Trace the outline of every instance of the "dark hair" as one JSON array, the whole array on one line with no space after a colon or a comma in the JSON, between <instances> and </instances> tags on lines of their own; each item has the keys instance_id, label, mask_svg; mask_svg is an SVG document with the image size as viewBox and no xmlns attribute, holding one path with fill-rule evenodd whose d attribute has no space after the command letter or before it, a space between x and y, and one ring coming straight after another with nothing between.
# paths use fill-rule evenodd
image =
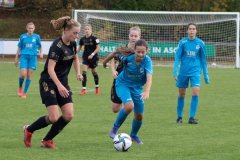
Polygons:
<instances>
[{"instance_id":1,"label":"dark hair","mask_svg":"<svg viewBox=\"0 0 240 160\"><path fill-rule=\"evenodd\" d=\"M125 56L129 56L130 54L134 53L134 50L131 48L129 48L125 46L122 46L118 47L115 51L115 52Z\"/></svg>"},{"instance_id":2,"label":"dark hair","mask_svg":"<svg viewBox=\"0 0 240 160\"><path fill-rule=\"evenodd\" d=\"M56 20L51 20L50 23L54 26L52 27L56 30L66 29L64 28L72 29L73 26L80 27L81 27L81 24L76 21L75 20L70 18L69 16L64 16L66 17L62 17Z\"/></svg>"},{"instance_id":3,"label":"dark hair","mask_svg":"<svg viewBox=\"0 0 240 160\"><path fill-rule=\"evenodd\" d=\"M147 51L148 49L148 43L143 39L139 39L139 40L135 42L134 48L135 50L137 46L145 46Z\"/></svg>"},{"instance_id":4,"label":"dark hair","mask_svg":"<svg viewBox=\"0 0 240 160\"><path fill-rule=\"evenodd\" d=\"M190 25L194 25L196 27L196 31L198 28L197 24L193 23L189 23L187 26L187 30L188 30Z\"/></svg>"}]
</instances>

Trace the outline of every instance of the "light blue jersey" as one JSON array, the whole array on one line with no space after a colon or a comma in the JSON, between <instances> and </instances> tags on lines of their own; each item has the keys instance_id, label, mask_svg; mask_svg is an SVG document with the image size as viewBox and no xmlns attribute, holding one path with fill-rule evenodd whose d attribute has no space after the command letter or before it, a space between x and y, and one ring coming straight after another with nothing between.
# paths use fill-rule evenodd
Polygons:
<instances>
[{"instance_id":1,"label":"light blue jersey","mask_svg":"<svg viewBox=\"0 0 240 160\"><path fill-rule=\"evenodd\" d=\"M190 40L188 37L184 37L186 38L181 39L179 43L178 48L175 55L174 67L173 72L173 76L180 76L178 75L186 76L199 76L203 70L204 75L207 75L208 73L207 68L206 55L206 51L204 42L200 39L196 37L194 40ZM178 66L181 61L180 67L179 74L178 73Z\"/></svg>"},{"instance_id":2,"label":"light blue jersey","mask_svg":"<svg viewBox=\"0 0 240 160\"><path fill-rule=\"evenodd\" d=\"M37 48L41 48L41 40L39 35L38 34L34 34L30 36L26 33L25 33L21 35L18 43L18 47L22 49L21 50L20 55L27 55L25 54L30 55L37 55Z\"/></svg>"},{"instance_id":3,"label":"light blue jersey","mask_svg":"<svg viewBox=\"0 0 240 160\"><path fill-rule=\"evenodd\" d=\"M128 87L135 88L135 87L140 88L146 83L147 79L147 74L153 74L152 61L151 59L147 54L144 58L140 63L138 66L136 66L135 61L135 54L133 54L131 55L126 57L122 57L123 69L123 70L118 76L116 81L116 85L123 85ZM116 56L120 56L122 55L118 55Z\"/></svg>"}]
</instances>

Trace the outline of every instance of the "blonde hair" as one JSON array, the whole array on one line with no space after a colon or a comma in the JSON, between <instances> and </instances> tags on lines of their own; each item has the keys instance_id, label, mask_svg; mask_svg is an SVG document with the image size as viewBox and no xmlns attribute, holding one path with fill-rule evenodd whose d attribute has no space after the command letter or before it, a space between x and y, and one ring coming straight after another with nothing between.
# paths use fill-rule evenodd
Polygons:
<instances>
[{"instance_id":1,"label":"blonde hair","mask_svg":"<svg viewBox=\"0 0 240 160\"><path fill-rule=\"evenodd\" d=\"M28 22L30 23L27 23L26 27L27 29L28 25L33 25L35 29L35 26L33 22Z\"/></svg>"},{"instance_id":2,"label":"blonde hair","mask_svg":"<svg viewBox=\"0 0 240 160\"><path fill-rule=\"evenodd\" d=\"M69 16L64 16L66 17L62 17L56 20L51 20L50 23L52 24L54 29L57 30L66 29L64 28L72 29L73 26L77 27L81 27L81 24L76 21L75 20L70 18Z\"/></svg>"},{"instance_id":3,"label":"blonde hair","mask_svg":"<svg viewBox=\"0 0 240 160\"><path fill-rule=\"evenodd\" d=\"M88 26L91 28L92 31L92 26L90 24L86 24L85 27Z\"/></svg>"},{"instance_id":4,"label":"blonde hair","mask_svg":"<svg viewBox=\"0 0 240 160\"><path fill-rule=\"evenodd\" d=\"M140 37L141 35L141 30L139 26L135 26L130 28L129 33L133 30L137 31L139 34Z\"/></svg>"}]
</instances>

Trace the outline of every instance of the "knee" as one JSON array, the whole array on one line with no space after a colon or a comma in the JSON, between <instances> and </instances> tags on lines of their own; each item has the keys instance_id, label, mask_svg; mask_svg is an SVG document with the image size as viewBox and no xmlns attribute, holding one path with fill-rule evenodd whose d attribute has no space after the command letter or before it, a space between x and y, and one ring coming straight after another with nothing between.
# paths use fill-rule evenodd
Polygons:
<instances>
[{"instance_id":1,"label":"knee","mask_svg":"<svg viewBox=\"0 0 240 160\"><path fill-rule=\"evenodd\" d=\"M186 91L179 91L179 97L183 98L184 96L185 98L186 92Z\"/></svg>"},{"instance_id":2,"label":"knee","mask_svg":"<svg viewBox=\"0 0 240 160\"><path fill-rule=\"evenodd\" d=\"M114 113L118 113L122 107L122 104L117 104L113 103L112 106L112 110Z\"/></svg>"},{"instance_id":3,"label":"knee","mask_svg":"<svg viewBox=\"0 0 240 160\"><path fill-rule=\"evenodd\" d=\"M92 72L93 77L94 76L97 76L98 75L97 72Z\"/></svg>"},{"instance_id":4,"label":"knee","mask_svg":"<svg viewBox=\"0 0 240 160\"><path fill-rule=\"evenodd\" d=\"M88 71L82 71L82 75L85 76L86 76L87 72Z\"/></svg>"},{"instance_id":5,"label":"knee","mask_svg":"<svg viewBox=\"0 0 240 160\"><path fill-rule=\"evenodd\" d=\"M129 114L132 110L133 110L134 106L133 102L129 102L125 104L124 107L124 111Z\"/></svg>"},{"instance_id":6,"label":"knee","mask_svg":"<svg viewBox=\"0 0 240 160\"><path fill-rule=\"evenodd\" d=\"M73 113L71 114L69 114L63 115L63 118L67 121L71 121L73 119L74 115Z\"/></svg>"},{"instance_id":7,"label":"knee","mask_svg":"<svg viewBox=\"0 0 240 160\"><path fill-rule=\"evenodd\" d=\"M53 116L49 116L49 120L52 124L56 122L59 118L59 116L57 115Z\"/></svg>"},{"instance_id":8,"label":"knee","mask_svg":"<svg viewBox=\"0 0 240 160\"><path fill-rule=\"evenodd\" d=\"M143 119L143 114L135 114L135 119L137 122L141 122Z\"/></svg>"}]
</instances>

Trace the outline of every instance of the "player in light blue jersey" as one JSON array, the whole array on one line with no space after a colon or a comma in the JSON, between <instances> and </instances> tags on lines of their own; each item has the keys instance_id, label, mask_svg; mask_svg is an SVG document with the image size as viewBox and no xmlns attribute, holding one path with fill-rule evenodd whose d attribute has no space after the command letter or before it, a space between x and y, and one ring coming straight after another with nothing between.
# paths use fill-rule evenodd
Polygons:
<instances>
[{"instance_id":1,"label":"player in light blue jersey","mask_svg":"<svg viewBox=\"0 0 240 160\"><path fill-rule=\"evenodd\" d=\"M190 86L192 89L192 97L190 105L190 112L188 124L196 124L198 123L196 119L194 118L196 113L199 99L198 95L199 95L200 86L201 82L201 74L203 70L205 83L207 84L210 82L208 74L207 64L206 57L206 51L204 42L200 39L196 37L197 29L197 25L193 23L189 23L191 24L188 24L187 29L188 37L186 37L180 40L177 51L176 50L173 72L173 76L176 81L176 85L179 89L179 95L177 103L177 113L178 117L176 121L176 123L182 123L182 116L184 105L184 98L186 94L186 88L188 88L189 80L190 82ZM180 62L180 69L178 73L178 66Z\"/></svg>"},{"instance_id":2,"label":"player in light blue jersey","mask_svg":"<svg viewBox=\"0 0 240 160\"><path fill-rule=\"evenodd\" d=\"M110 138L114 138L117 133L119 128L125 120L132 110L134 110L134 117L132 123L132 129L130 135L133 141L139 144L144 144L139 138L137 134L141 127L142 123L144 108L144 100L149 98L150 89L152 84L152 73L153 75L152 61L148 55L146 55L148 50L148 45L146 41L141 39L135 43L134 50L135 54L132 54L128 56L124 56L121 54L116 55L122 58L123 70L118 76L116 80L116 91L118 96L121 100L124 106L119 112L117 117L109 133ZM146 83L145 91L143 91L143 87ZM117 49L117 53L119 53L118 51Z\"/></svg>"},{"instance_id":3,"label":"player in light blue jersey","mask_svg":"<svg viewBox=\"0 0 240 160\"><path fill-rule=\"evenodd\" d=\"M18 43L18 47L15 58L15 64L16 68L18 65L19 57L20 55L20 71L19 84L18 95L23 98L26 98L26 94L30 85L31 81L31 77L34 70L36 70L37 66L37 57L38 51L37 51L39 48L39 54L40 58L43 58L43 54L42 49L41 40L39 35L34 33L35 27L35 25L31 22L29 22L26 27L27 33L25 33L21 35ZM25 87L23 91L22 88L25 77L27 73L27 78L25 83Z\"/></svg>"}]
</instances>

